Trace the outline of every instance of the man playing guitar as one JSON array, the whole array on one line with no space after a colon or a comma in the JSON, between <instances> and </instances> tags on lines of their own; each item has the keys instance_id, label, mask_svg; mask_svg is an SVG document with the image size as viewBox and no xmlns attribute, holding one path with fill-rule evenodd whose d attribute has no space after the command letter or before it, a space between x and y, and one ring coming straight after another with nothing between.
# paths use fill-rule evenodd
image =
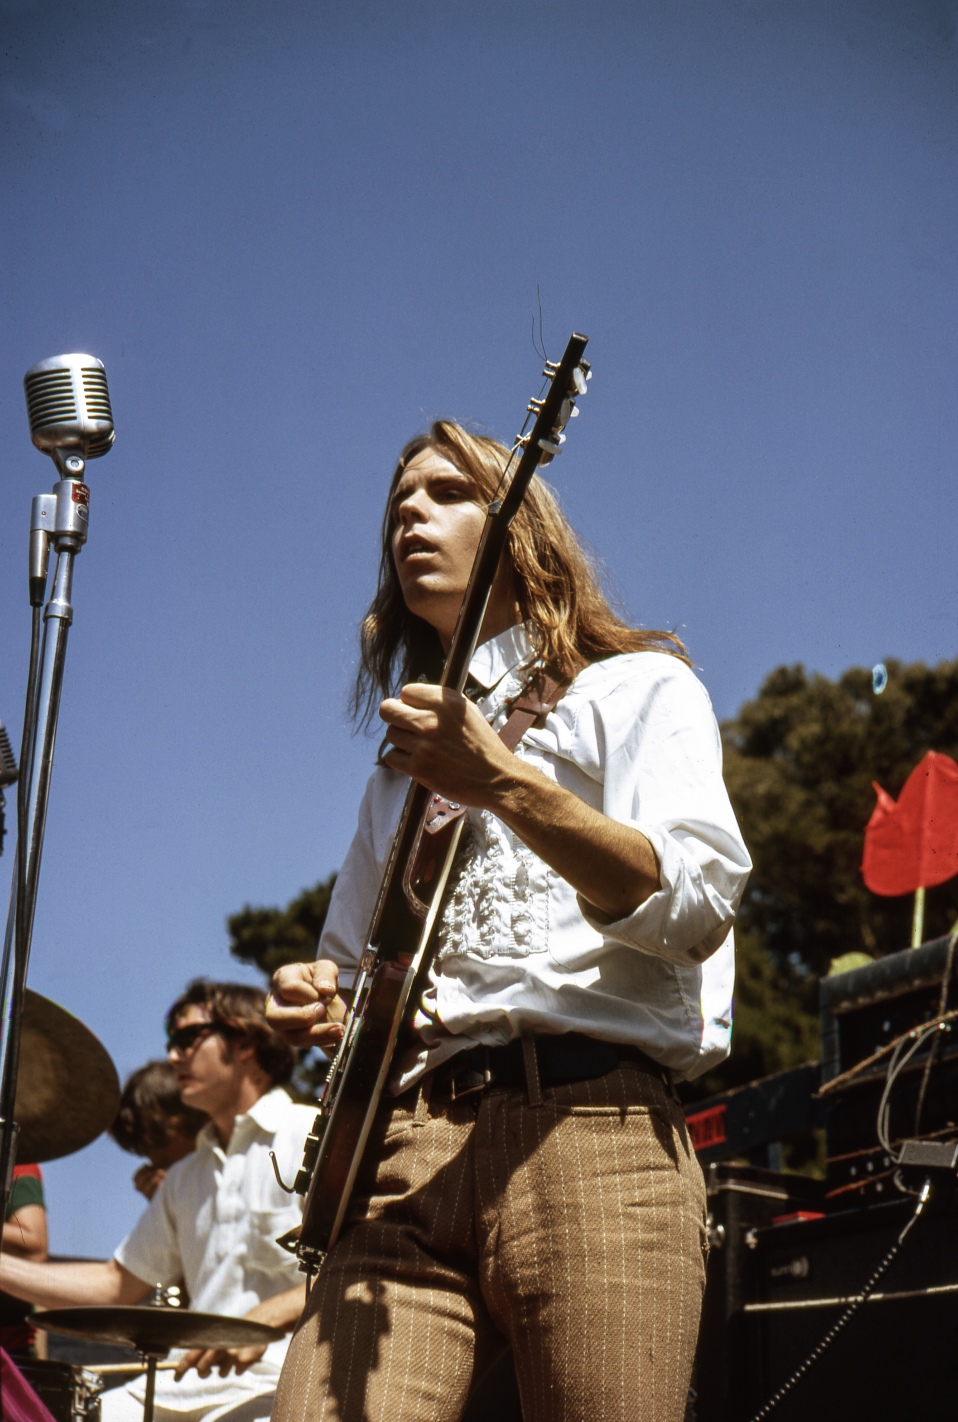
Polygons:
<instances>
[{"instance_id":1,"label":"man playing guitar","mask_svg":"<svg viewBox=\"0 0 958 1422\"><path fill-rule=\"evenodd\" d=\"M535 478L514 523L496 575L465 695L437 685L485 518L509 451L446 421L405 447L391 482L384 525L379 587L362 629L357 711L379 709L388 743L366 789L355 839L339 876L316 962L279 970L267 1006L269 1022L293 1044L335 1050L409 776L467 813L429 965L407 1015L408 1027L366 1147L341 1232L323 1262L287 1358L272 1415L281 1422L454 1422L497 1354L513 1347L525 1420L683 1418L704 1283L706 1193L671 1081L696 1076L726 1056L731 1023L732 923L750 865L722 782L720 739L708 699L674 635L629 628L612 613L589 561L544 483ZM498 733L533 674L563 684L512 751Z\"/></svg>"}]
</instances>

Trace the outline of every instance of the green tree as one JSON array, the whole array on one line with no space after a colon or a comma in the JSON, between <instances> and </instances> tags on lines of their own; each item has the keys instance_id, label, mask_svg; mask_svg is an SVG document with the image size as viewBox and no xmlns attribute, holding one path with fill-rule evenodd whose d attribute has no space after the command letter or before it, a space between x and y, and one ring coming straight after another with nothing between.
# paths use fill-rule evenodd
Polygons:
<instances>
[{"instance_id":1,"label":"green tree","mask_svg":"<svg viewBox=\"0 0 958 1422\"><path fill-rule=\"evenodd\" d=\"M690 1103L819 1058L819 1039L817 1007L817 981L800 974L789 964L780 970L757 936L737 929L732 1053L721 1065L680 1088L683 1102Z\"/></svg>"},{"instance_id":2,"label":"green tree","mask_svg":"<svg viewBox=\"0 0 958 1422\"><path fill-rule=\"evenodd\" d=\"M835 682L797 666L779 667L767 677L758 695L722 726L727 787L754 864L736 926L737 956L734 1050L728 1063L702 1080L695 1095L724 1089L817 1057L818 981L834 958L860 950L877 957L909 946L913 899L880 897L866 889L861 873L865 826L875 806L874 780L895 797L928 749L958 757L958 660L932 667L888 661L885 691L875 694L871 669L851 668ZM924 936L926 941L949 932L958 914L958 878L927 891Z\"/></svg>"},{"instance_id":3,"label":"green tree","mask_svg":"<svg viewBox=\"0 0 958 1422\"><path fill-rule=\"evenodd\" d=\"M735 719L723 725L726 783L754 862L739 919L740 931L757 937L780 970L788 963L800 973L823 976L831 960L856 949L877 957L910 945L912 896L887 898L868 891L861 874L865 826L875 806L874 780L896 798L912 770L929 749L958 757L958 660L933 667L888 662L886 690L876 695L870 670L851 668L836 683L818 675L808 676L801 666L778 668L769 675L756 698L744 705ZM927 892L925 940L947 934L958 913L958 879Z\"/></svg>"},{"instance_id":4,"label":"green tree","mask_svg":"<svg viewBox=\"0 0 958 1422\"><path fill-rule=\"evenodd\" d=\"M231 954L240 960L259 967L268 983L277 969L289 963L315 959L336 876L334 872L325 880L302 892L285 907L255 908L247 905L239 912L227 918ZM319 1052L313 1049L301 1059L294 1072L292 1084L295 1092L305 1099L314 1100L328 1068L328 1060Z\"/></svg>"},{"instance_id":5,"label":"green tree","mask_svg":"<svg viewBox=\"0 0 958 1422\"><path fill-rule=\"evenodd\" d=\"M335 872L325 880L302 892L285 907L255 908L247 905L239 912L227 918L231 954L240 960L258 967L269 981L278 968L290 963L311 960L315 957L336 876Z\"/></svg>"}]
</instances>

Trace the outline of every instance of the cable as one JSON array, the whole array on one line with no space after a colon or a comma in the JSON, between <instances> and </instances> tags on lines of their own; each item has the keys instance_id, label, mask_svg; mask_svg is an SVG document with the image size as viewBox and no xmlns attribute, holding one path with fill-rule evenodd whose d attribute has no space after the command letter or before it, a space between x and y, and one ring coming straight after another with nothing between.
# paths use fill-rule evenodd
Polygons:
<instances>
[{"instance_id":1,"label":"cable","mask_svg":"<svg viewBox=\"0 0 958 1422\"><path fill-rule=\"evenodd\" d=\"M889 1060L885 1085L879 1106L876 1127L880 1145L896 1163L900 1163L901 1154L893 1151L889 1141L890 1095L898 1076L932 1031L944 1030L943 1025L937 1020L914 1029L898 1043Z\"/></svg>"},{"instance_id":2,"label":"cable","mask_svg":"<svg viewBox=\"0 0 958 1422\"><path fill-rule=\"evenodd\" d=\"M869 1279L861 1293L852 1302L808 1357L784 1384L751 1420L751 1422L762 1422L819 1359L872 1293L880 1279L892 1262L909 1232L922 1211L931 1191L931 1177L928 1176L920 1192L915 1209L895 1243Z\"/></svg>"},{"instance_id":3,"label":"cable","mask_svg":"<svg viewBox=\"0 0 958 1422\"><path fill-rule=\"evenodd\" d=\"M943 972L938 1012L939 1019L943 1017L947 1008L949 988L958 937L958 927L949 936L945 967ZM935 1036L927 1059L922 1077L915 1114L914 1135L919 1136L921 1114L940 1038Z\"/></svg>"}]
</instances>

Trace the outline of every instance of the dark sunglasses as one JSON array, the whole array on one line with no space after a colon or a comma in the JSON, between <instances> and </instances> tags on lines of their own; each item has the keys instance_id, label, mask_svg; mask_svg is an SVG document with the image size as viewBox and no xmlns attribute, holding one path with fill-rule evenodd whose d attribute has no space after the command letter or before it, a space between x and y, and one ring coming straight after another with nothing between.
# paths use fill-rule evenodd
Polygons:
<instances>
[{"instance_id":1,"label":"dark sunglasses","mask_svg":"<svg viewBox=\"0 0 958 1422\"><path fill-rule=\"evenodd\" d=\"M167 1034L167 1050L176 1050L182 1053L190 1051L201 1038L211 1034L217 1034L223 1037L229 1037L239 1035L236 1030L220 1024L207 1022L200 1022L186 1025L172 1030Z\"/></svg>"}]
</instances>

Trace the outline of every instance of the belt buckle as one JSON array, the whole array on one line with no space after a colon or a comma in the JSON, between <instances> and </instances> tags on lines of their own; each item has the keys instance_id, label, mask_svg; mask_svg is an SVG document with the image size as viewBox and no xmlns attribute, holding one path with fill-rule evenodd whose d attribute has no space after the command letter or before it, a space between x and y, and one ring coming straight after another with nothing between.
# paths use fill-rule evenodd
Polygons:
<instances>
[{"instance_id":1,"label":"belt buckle","mask_svg":"<svg viewBox=\"0 0 958 1422\"><path fill-rule=\"evenodd\" d=\"M473 1071L463 1074L463 1079L473 1083L457 1089L456 1076L452 1077L450 1083L450 1098L453 1102L457 1100L483 1091L491 1082L491 1072L486 1068L483 1072Z\"/></svg>"},{"instance_id":2,"label":"belt buckle","mask_svg":"<svg viewBox=\"0 0 958 1422\"><path fill-rule=\"evenodd\" d=\"M482 1049L483 1064L481 1069L477 1066L472 1066L460 1073L461 1079L471 1083L462 1087L457 1087L457 1074L452 1072L450 1082L450 1099L454 1102L458 1099L481 1092L492 1082L492 1073L489 1066L488 1050L483 1044Z\"/></svg>"}]
</instances>

